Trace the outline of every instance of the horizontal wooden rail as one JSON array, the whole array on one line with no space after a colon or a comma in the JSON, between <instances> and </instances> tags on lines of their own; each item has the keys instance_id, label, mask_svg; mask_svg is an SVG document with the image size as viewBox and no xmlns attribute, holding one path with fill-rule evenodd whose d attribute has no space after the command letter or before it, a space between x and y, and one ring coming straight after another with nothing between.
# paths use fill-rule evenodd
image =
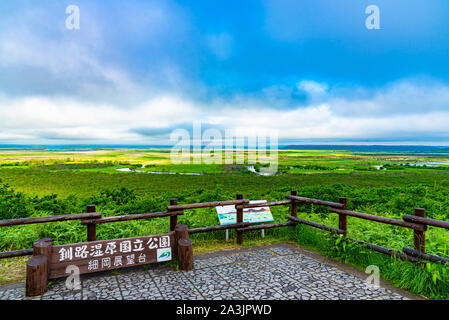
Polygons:
<instances>
[{"instance_id":1,"label":"horizontal wooden rail","mask_svg":"<svg viewBox=\"0 0 449 320\"><path fill-rule=\"evenodd\" d=\"M403 215L403 220L409 222L414 223L427 225L437 227L448 229L449 229L449 222L447 221L438 220L416 216L408 215Z\"/></svg>"},{"instance_id":2,"label":"horizontal wooden rail","mask_svg":"<svg viewBox=\"0 0 449 320\"><path fill-rule=\"evenodd\" d=\"M255 203L251 204L251 203L240 205L236 205L236 209L242 209L251 208L273 206L286 205L290 205L292 202L292 200L282 200L284 201L279 201L260 203Z\"/></svg>"},{"instance_id":3,"label":"horizontal wooden rail","mask_svg":"<svg viewBox=\"0 0 449 320\"><path fill-rule=\"evenodd\" d=\"M93 224L97 224L114 222L125 221L155 218L173 216L182 215L184 211L171 211L169 212L165 211L163 212L146 213L140 214L123 215L117 216L105 217L97 219L85 220L84 220L80 223L84 225Z\"/></svg>"},{"instance_id":4,"label":"horizontal wooden rail","mask_svg":"<svg viewBox=\"0 0 449 320\"><path fill-rule=\"evenodd\" d=\"M65 215L61 215L41 217L36 217L16 219L0 220L0 227L5 226L23 225L28 224L32 224L52 222L67 221L71 220L88 219L93 219L102 217L100 212L93 212L91 213L69 214Z\"/></svg>"},{"instance_id":5,"label":"horizontal wooden rail","mask_svg":"<svg viewBox=\"0 0 449 320\"><path fill-rule=\"evenodd\" d=\"M220 230L232 229L245 227L250 225L250 223L248 222L241 222L243 223L239 223L224 225L220 225L214 226L204 227L189 229L188 232L189 234L193 234L198 233L215 231Z\"/></svg>"},{"instance_id":6,"label":"horizontal wooden rail","mask_svg":"<svg viewBox=\"0 0 449 320\"><path fill-rule=\"evenodd\" d=\"M342 230L324 225L318 223L303 219L295 217L289 215L285 215L285 218L289 219L289 220L298 224L305 224L310 226L328 231L334 233L340 234L344 234L344 230Z\"/></svg>"},{"instance_id":7,"label":"horizontal wooden rail","mask_svg":"<svg viewBox=\"0 0 449 320\"><path fill-rule=\"evenodd\" d=\"M168 206L167 209L168 211L177 210L195 209L198 208L212 207L230 205L236 205L240 204L249 203L249 199L242 199L240 200L234 200L218 201L214 202L196 203L190 204L172 205Z\"/></svg>"},{"instance_id":8,"label":"horizontal wooden rail","mask_svg":"<svg viewBox=\"0 0 449 320\"><path fill-rule=\"evenodd\" d=\"M31 247L30 249L26 249L13 251L4 252L0 252L0 259L7 258L17 257L22 256L32 255L33 254L33 250Z\"/></svg>"},{"instance_id":9,"label":"horizontal wooden rail","mask_svg":"<svg viewBox=\"0 0 449 320\"><path fill-rule=\"evenodd\" d=\"M267 224L263 224L251 226L246 227L237 229L237 231L248 231L261 230L279 227L283 227L296 225L296 223L289 221L290 222L277 223Z\"/></svg>"},{"instance_id":10,"label":"horizontal wooden rail","mask_svg":"<svg viewBox=\"0 0 449 320\"><path fill-rule=\"evenodd\" d=\"M449 259L445 258L439 256L426 253L413 249L406 247L404 247L403 250L405 254L411 256L421 259L432 261L436 262L449 263Z\"/></svg>"},{"instance_id":11,"label":"horizontal wooden rail","mask_svg":"<svg viewBox=\"0 0 449 320\"><path fill-rule=\"evenodd\" d=\"M359 218L367 220L374 221L397 226L404 227L420 231L425 231L426 227L422 225L403 221L398 219L390 218L379 216L363 213L346 210L331 208L330 211L335 213L342 214Z\"/></svg>"},{"instance_id":12,"label":"horizontal wooden rail","mask_svg":"<svg viewBox=\"0 0 449 320\"><path fill-rule=\"evenodd\" d=\"M413 262L417 262L418 261L416 258L405 255L407 254L390 249L377 245L351 238L346 238L350 241L355 242L361 244L374 251L388 255L392 257L396 257Z\"/></svg>"},{"instance_id":13,"label":"horizontal wooden rail","mask_svg":"<svg viewBox=\"0 0 449 320\"><path fill-rule=\"evenodd\" d=\"M334 208L339 208L343 209L344 208L344 204L340 203L326 201L315 199L307 198L298 196L290 195L285 195L286 198L300 202L309 203L326 206Z\"/></svg>"}]
</instances>

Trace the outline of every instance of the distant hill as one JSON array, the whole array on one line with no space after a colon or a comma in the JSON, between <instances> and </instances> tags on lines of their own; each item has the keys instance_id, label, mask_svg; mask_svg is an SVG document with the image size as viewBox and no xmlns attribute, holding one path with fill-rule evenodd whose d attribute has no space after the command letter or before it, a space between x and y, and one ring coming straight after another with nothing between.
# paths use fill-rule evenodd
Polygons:
<instances>
[{"instance_id":1,"label":"distant hill","mask_svg":"<svg viewBox=\"0 0 449 320\"><path fill-rule=\"evenodd\" d=\"M287 145L285 146L280 146L278 150L312 150L335 151L364 152L369 152L402 153L449 153L449 146L429 146L407 145Z\"/></svg>"}]
</instances>

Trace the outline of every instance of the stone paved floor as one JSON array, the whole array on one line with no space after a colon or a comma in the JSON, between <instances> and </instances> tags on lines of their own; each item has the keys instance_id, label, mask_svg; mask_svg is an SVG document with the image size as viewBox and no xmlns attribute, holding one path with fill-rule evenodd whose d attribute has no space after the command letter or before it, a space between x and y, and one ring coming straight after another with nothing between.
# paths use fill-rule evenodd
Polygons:
<instances>
[{"instance_id":1,"label":"stone paved floor","mask_svg":"<svg viewBox=\"0 0 449 320\"><path fill-rule=\"evenodd\" d=\"M194 271L182 272L166 266L155 265L147 269L124 270L114 273L81 276L82 289L77 291L67 290L64 280L54 283L45 294L32 299L53 300L93 300L97 299L118 300L146 300L211 299L215 300L228 299L241 299L260 300L264 299L323 300L346 300L361 299L400 300L408 298L382 287L376 287L369 284L363 279L302 254L294 248L280 245L255 248L247 251L204 255L195 257ZM13 288L0 288L0 300L24 299L24 285Z\"/></svg>"}]
</instances>

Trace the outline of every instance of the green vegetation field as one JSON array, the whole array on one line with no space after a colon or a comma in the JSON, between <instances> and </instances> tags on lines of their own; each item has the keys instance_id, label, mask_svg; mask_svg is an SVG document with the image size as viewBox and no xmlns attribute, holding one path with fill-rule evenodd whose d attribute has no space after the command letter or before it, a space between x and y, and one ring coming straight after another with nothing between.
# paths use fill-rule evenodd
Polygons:
<instances>
[{"instance_id":1,"label":"green vegetation field","mask_svg":"<svg viewBox=\"0 0 449 320\"><path fill-rule=\"evenodd\" d=\"M279 153L279 170L276 176L262 176L248 170L246 165L171 164L169 150L0 150L0 219L84 212L86 204L95 204L105 216L166 210L170 198L178 198L180 203L198 202L233 199L238 192L250 199L282 200L291 189L296 189L299 195L336 202L339 197L348 197L348 209L400 219L403 213L412 214L415 207L427 208L427 217L449 221L449 159L449 154L388 154L309 151L283 151ZM379 266L382 277L409 291L432 298L449 299L449 268L436 263L414 264L390 258L348 242L340 237L305 226L266 230L266 238L262 241L258 232L245 234L245 245L278 241L292 241L363 269L372 264ZM29 248L34 240L45 237L53 238L56 244L86 241L85 227L80 226L78 221L0 228L0 251ZM401 251L404 246L413 247L413 235L411 230L389 226L348 217L349 236L358 239ZM97 231L99 239L127 237L164 232L168 230L168 218L98 225ZM449 231L429 227L426 244L428 252L449 258ZM214 208L187 211L178 220L191 228L218 224L218 219ZM310 205L301 205L298 210L301 217L336 227L339 219L326 208ZM22 266L25 258L0 260L0 284L23 278ZM195 247L205 249L219 249L224 242L224 232L195 235ZM272 207L275 222L285 221L284 215L290 212L288 207ZM440 162L448 164L416 166L412 164L425 162ZM147 172L126 172L116 170L125 168ZM264 163L254 165L256 173ZM190 173L199 175L184 175Z\"/></svg>"}]
</instances>

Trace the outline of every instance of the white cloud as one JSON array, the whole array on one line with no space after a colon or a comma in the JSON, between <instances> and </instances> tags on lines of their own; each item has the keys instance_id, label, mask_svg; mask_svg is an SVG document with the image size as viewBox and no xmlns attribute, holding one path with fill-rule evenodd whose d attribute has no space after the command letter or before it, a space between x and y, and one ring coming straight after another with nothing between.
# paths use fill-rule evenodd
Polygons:
<instances>
[{"instance_id":1,"label":"white cloud","mask_svg":"<svg viewBox=\"0 0 449 320\"><path fill-rule=\"evenodd\" d=\"M189 123L199 120L221 129L230 128L245 128L249 130L271 129L278 130L280 139L361 139L419 137L449 137L449 110L417 113L348 116L340 112L344 100L340 100L340 104L337 109L329 102L286 110L276 110L264 101L252 99L245 100L242 96L238 100L223 102L217 101L213 106L201 104L174 96L161 96L125 109L112 105L84 102L71 99L62 99L39 97L14 99L8 98L0 98L0 142L5 143L12 141L26 143L41 143L47 141L79 141L109 143L154 143L150 137L140 134L132 128L149 129L185 127ZM377 101L371 101L373 108L377 107Z\"/></svg>"},{"instance_id":2,"label":"white cloud","mask_svg":"<svg viewBox=\"0 0 449 320\"><path fill-rule=\"evenodd\" d=\"M153 128L169 126L199 116L192 105L174 97L160 97L150 100L143 104L137 105L126 110L112 105L88 103L67 99L53 99L41 97L32 97L34 98L6 99L0 99L0 139L7 140L19 140L24 139L30 142L41 140L92 140L112 142L118 143L122 141L133 140L138 141L143 139L143 137L130 131L131 127L146 127Z\"/></svg>"},{"instance_id":3,"label":"white cloud","mask_svg":"<svg viewBox=\"0 0 449 320\"><path fill-rule=\"evenodd\" d=\"M407 115L449 111L449 85L430 79L420 79L418 80L401 80L378 89L371 93L364 92L361 97L345 97L347 92L342 93L338 93L333 97L329 97L329 102L335 111L345 116L350 117L373 116L371 117L390 116L401 114ZM354 91L367 91L365 90L356 88Z\"/></svg>"},{"instance_id":4,"label":"white cloud","mask_svg":"<svg viewBox=\"0 0 449 320\"><path fill-rule=\"evenodd\" d=\"M374 93L352 98L338 92L328 92L322 95L318 102L287 109L273 109L273 99L258 98L254 96L239 95L227 100L218 99L209 103L195 101L184 97L173 95L159 95L140 103L129 105L126 109L112 104L69 98L52 98L40 96L21 98L14 98L0 95L0 142L20 141L24 143L35 143L47 141L95 141L107 143L133 142L138 143L151 143L152 133L164 133L177 127L183 128L198 120L220 129L233 128L246 128L250 130L270 129L278 130L280 139L351 139L356 140L373 139L436 138L440 140L449 136L449 87L441 83L429 84L425 87L411 81L401 81L379 89ZM326 87L308 81L302 85L315 92L324 92L317 88Z\"/></svg>"},{"instance_id":5,"label":"white cloud","mask_svg":"<svg viewBox=\"0 0 449 320\"><path fill-rule=\"evenodd\" d=\"M300 82L297 85L298 90L303 91L308 94L312 96L314 96L321 95L326 93L328 89L328 85L325 83L321 83L313 81L308 80L304 80Z\"/></svg>"}]
</instances>

